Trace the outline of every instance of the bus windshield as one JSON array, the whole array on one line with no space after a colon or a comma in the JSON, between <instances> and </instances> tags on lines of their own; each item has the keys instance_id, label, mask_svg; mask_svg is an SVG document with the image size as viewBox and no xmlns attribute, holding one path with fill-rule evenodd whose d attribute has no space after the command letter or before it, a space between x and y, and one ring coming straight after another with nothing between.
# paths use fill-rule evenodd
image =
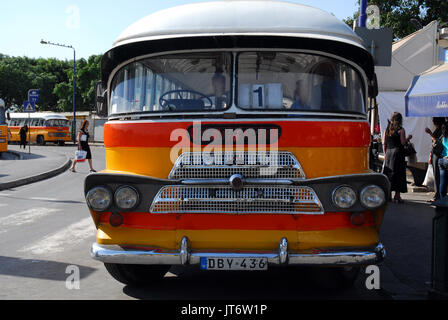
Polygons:
<instances>
[{"instance_id":1,"label":"bus windshield","mask_svg":"<svg viewBox=\"0 0 448 320\"><path fill-rule=\"evenodd\" d=\"M362 79L352 66L337 60L317 55L296 53L260 52L246 52L239 54L237 62L238 82L238 99L236 103L240 108L251 110L307 111L359 112L364 113L364 104Z\"/></svg>"},{"instance_id":2,"label":"bus windshield","mask_svg":"<svg viewBox=\"0 0 448 320\"><path fill-rule=\"evenodd\" d=\"M220 110L228 108L231 100L230 94L231 82L231 53L192 53L163 56L141 60L127 65L117 72L113 80L111 94L111 114L124 113L172 111L179 112L187 111Z\"/></svg>"},{"instance_id":3,"label":"bus windshield","mask_svg":"<svg viewBox=\"0 0 448 320\"><path fill-rule=\"evenodd\" d=\"M69 125L69 121L64 119L51 119L46 121L45 126L50 127L68 127Z\"/></svg>"},{"instance_id":4,"label":"bus windshield","mask_svg":"<svg viewBox=\"0 0 448 320\"><path fill-rule=\"evenodd\" d=\"M294 112L299 111L323 111L347 113L365 113L364 88L361 75L350 65L341 61L315 54L284 52L241 52L236 55L236 61L232 62L232 53L226 52L194 53L166 55L139 60L124 66L116 73L111 84L111 93L110 114L120 114L158 112L221 111L228 109L234 102L237 107L250 111ZM236 98L231 95L234 84L236 88ZM233 76L233 62L237 74Z\"/></svg>"},{"instance_id":5,"label":"bus windshield","mask_svg":"<svg viewBox=\"0 0 448 320\"><path fill-rule=\"evenodd\" d=\"M0 106L0 125L5 125L6 123L5 108L2 106Z\"/></svg>"}]
</instances>

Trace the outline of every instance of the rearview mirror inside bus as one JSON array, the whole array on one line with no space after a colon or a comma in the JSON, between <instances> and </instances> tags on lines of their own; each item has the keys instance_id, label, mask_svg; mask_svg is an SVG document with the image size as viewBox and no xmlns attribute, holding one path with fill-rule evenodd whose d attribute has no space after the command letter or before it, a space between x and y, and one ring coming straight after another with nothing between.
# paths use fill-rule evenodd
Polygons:
<instances>
[{"instance_id":1,"label":"rearview mirror inside bus","mask_svg":"<svg viewBox=\"0 0 448 320\"><path fill-rule=\"evenodd\" d=\"M95 100L97 114L102 117L107 117L108 115L107 96L106 94L107 92L104 85L102 81L98 81L96 85L96 102Z\"/></svg>"}]
</instances>

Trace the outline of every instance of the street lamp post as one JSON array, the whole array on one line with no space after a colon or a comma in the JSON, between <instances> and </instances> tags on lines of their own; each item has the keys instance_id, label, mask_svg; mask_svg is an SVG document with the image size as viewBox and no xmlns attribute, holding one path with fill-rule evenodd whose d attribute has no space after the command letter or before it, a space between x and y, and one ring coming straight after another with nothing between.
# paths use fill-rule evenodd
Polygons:
<instances>
[{"instance_id":1,"label":"street lamp post","mask_svg":"<svg viewBox=\"0 0 448 320\"><path fill-rule=\"evenodd\" d=\"M74 71L73 78L73 113L72 134L72 138L75 145L76 143L76 100L75 96L76 92L76 52L74 47L72 46L62 44L54 43L47 41L41 40L40 44L44 44L57 46L74 49L73 50L74 57L73 60L73 73Z\"/></svg>"}]
</instances>

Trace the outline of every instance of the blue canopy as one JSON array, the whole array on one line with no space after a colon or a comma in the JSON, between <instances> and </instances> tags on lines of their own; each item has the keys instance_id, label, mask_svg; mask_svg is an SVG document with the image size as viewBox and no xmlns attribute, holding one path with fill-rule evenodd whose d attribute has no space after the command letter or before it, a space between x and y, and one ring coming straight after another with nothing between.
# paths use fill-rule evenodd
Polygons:
<instances>
[{"instance_id":1,"label":"blue canopy","mask_svg":"<svg viewBox=\"0 0 448 320\"><path fill-rule=\"evenodd\" d=\"M406 112L406 117L448 117L448 64L438 66L434 67L415 77L405 96Z\"/></svg>"}]
</instances>

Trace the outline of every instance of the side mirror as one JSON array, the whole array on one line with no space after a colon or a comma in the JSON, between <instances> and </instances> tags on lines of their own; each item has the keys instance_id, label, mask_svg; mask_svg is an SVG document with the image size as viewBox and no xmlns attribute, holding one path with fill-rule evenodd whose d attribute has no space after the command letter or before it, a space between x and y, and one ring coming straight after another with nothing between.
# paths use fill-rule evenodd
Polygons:
<instances>
[{"instance_id":1,"label":"side mirror","mask_svg":"<svg viewBox=\"0 0 448 320\"><path fill-rule=\"evenodd\" d=\"M98 81L96 85L96 97L95 102L97 114L98 115L102 117L107 117L108 115L107 95L107 91L102 81Z\"/></svg>"},{"instance_id":2,"label":"side mirror","mask_svg":"<svg viewBox=\"0 0 448 320\"><path fill-rule=\"evenodd\" d=\"M9 121L11 121L10 113L8 112L6 114L8 122Z\"/></svg>"}]
</instances>

